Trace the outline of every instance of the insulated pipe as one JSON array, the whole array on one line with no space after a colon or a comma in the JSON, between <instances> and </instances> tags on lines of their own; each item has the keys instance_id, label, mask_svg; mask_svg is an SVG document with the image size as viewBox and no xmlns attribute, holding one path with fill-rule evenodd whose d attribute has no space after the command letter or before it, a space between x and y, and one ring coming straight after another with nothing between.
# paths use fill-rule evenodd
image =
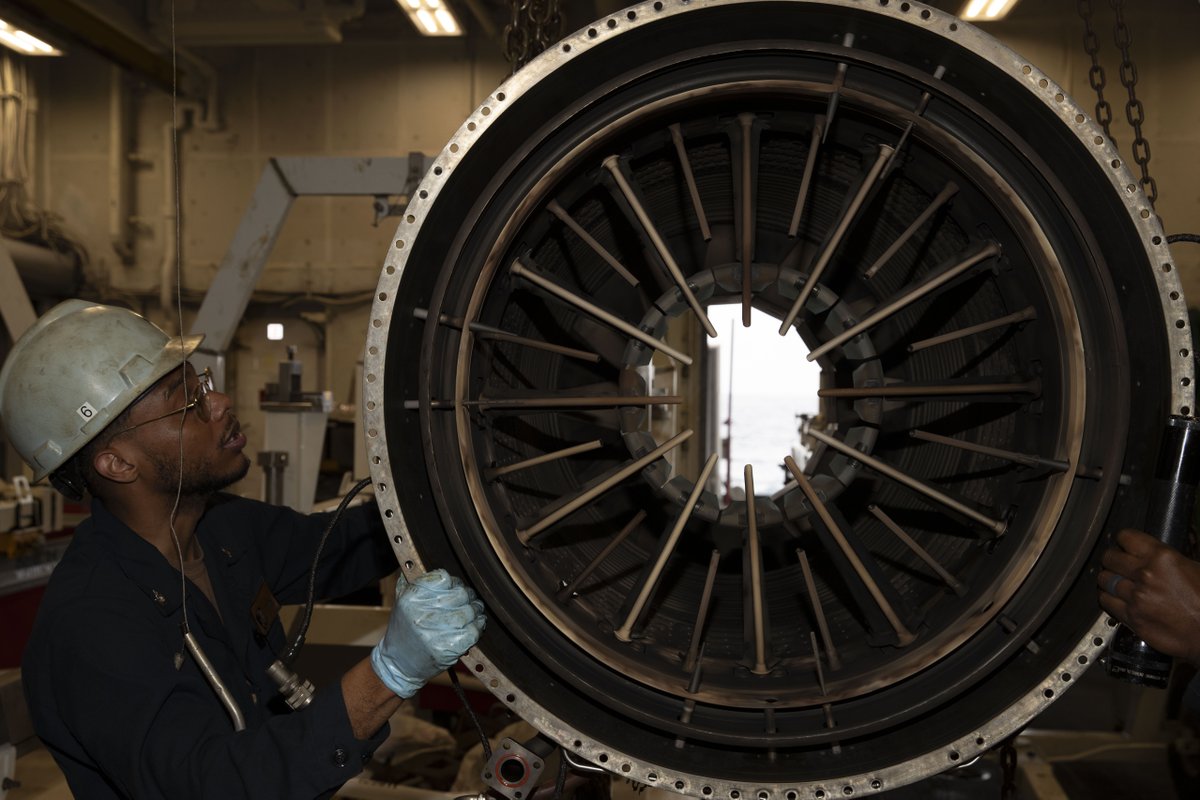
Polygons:
<instances>
[{"instance_id":1,"label":"insulated pipe","mask_svg":"<svg viewBox=\"0 0 1200 800\"><path fill-rule=\"evenodd\" d=\"M77 256L73 253L63 253L19 240L3 237L3 244L16 265L18 273L28 293L35 296L65 297L74 295L80 284L80 267Z\"/></svg>"}]
</instances>

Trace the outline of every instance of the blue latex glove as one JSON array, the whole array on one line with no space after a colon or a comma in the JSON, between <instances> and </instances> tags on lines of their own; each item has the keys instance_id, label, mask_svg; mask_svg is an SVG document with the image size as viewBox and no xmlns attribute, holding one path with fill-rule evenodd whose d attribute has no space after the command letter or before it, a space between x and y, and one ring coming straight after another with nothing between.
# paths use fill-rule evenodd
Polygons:
<instances>
[{"instance_id":1,"label":"blue latex glove","mask_svg":"<svg viewBox=\"0 0 1200 800\"><path fill-rule=\"evenodd\" d=\"M460 657L476 643L486 624L483 606L473 591L441 568L420 576L410 583L402 579L398 582L395 602L384 637L372 651L371 660L375 673L399 697L411 697L431 678L454 665Z\"/></svg>"}]
</instances>

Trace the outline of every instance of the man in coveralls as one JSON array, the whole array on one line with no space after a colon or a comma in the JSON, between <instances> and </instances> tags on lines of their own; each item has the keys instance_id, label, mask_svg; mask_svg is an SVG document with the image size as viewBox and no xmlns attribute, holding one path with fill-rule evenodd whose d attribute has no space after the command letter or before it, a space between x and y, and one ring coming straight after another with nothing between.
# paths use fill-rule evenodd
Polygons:
<instances>
[{"instance_id":1,"label":"man in coveralls","mask_svg":"<svg viewBox=\"0 0 1200 800\"><path fill-rule=\"evenodd\" d=\"M185 362L203 337L170 337L142 317L123 309L71 299L50 310L15 345L0 371L0 412L7 437L40 479L48 475L63 493L91 495L91 517L80 526L47 588L23 663L23 680L35 731L53 754L78 798L307 798L327 796L359 770L387 735L387 720L407 697L474 645L484 626L482 606L471 591L440 570L400 584L387 632L370 656L315 694L307 708L291 712L266 671L286 646L277 604L304 602L312 558L329 519L219 493L248 472L245 439L228 398ZM349 510L327 543L316 583L318 597L345 594L397 568L373 503ZM181 627L185 622L227 692L224 703L185 642ZM231 702L244 718L244 729L236 731Z\"/></svg>"}]
</instances>

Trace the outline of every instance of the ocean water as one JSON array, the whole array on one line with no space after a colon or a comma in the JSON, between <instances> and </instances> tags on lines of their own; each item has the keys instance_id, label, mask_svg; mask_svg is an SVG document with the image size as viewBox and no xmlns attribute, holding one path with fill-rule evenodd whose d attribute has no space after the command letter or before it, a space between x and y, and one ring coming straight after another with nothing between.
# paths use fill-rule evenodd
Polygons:
<instances>
[{"instance_id":1,"label":"ocean water","mask_svg":"<svg viewBox=\"0 0 1200 800\"><path fill-rule=\"evenodd\" d=\"M784 485L783 459L799 446L797 413L815 415L819 407L817 392L820 382L820 368L807 360L808 350L794 329L785 336L778 335L779 320L754 308L750 327L742 327L740 319L740 305L710 306L709 315L720 336L709 345L718 348L720 421L727 419L730 381L733 387L733 418L730 456L732 486L744 486L743 472L745 463L753 464L756 495L771 494ZM721 424L718 432L721 437L728 435L727 425ZM722 459L719 473L723 482L726 466Z\"/></svg>"},{"instance_id":2,"label":"ocean water","mask_svg":"<svg viewBox=\"0 0 1200 800\"><path fill-rule=\"evenodd\" d=\"M746 464L752 464L756 495L769 495L785 485L785 476L782 465L785 456L793 454L793 449L800 447L798 413L815 414L815 397L788 395L780 396L743 394L734 398L732 437L730 444L731 486L744 486L743 472ZM725 465L722 459L720 476L725 477ZM727 435L726 426L721 425L721 436Z\"/></svg>"}]
</instances>

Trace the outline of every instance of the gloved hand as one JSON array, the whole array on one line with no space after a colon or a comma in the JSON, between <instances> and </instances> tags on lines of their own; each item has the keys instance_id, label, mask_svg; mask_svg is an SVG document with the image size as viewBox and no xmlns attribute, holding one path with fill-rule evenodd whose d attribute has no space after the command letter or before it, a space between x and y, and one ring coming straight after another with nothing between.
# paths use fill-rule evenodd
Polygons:
<instances>
[{"instance_id":1,"label":"gloved hand","mask_svg":"<svg viewBox=\"0 0 1200 800\"><path fill-rule=\"evenodd\" d=\"M483 606L473 591L441 568L420 576L410 583L402 579L398 582L395 602L384 637L372 651L371 660L375 673L399 697L411 697L431 678L454 665L460 657L476 643L486 623Z\"/></svg>"}]
</instances>

